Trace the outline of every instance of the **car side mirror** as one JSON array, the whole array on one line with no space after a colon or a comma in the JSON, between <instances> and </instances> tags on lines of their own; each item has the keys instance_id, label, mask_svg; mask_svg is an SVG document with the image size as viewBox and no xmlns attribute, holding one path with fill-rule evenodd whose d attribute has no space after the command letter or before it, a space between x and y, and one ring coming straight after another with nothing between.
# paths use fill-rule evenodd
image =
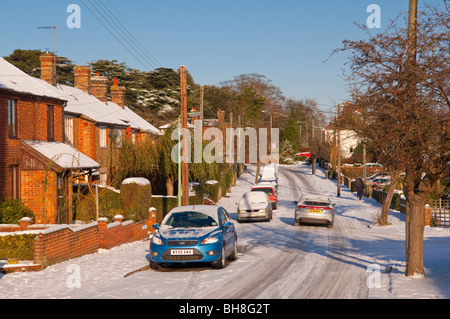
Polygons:
<instances>
[{"instance_id":1,"label":"car side mirror","mask_svg":"<svg viewBox=\"0 0 450 319\"><path fill-rule=\"evenodd\" d=\"M297 201L293 201L293 204L297 205L298 202Z\"/></svg>"},{"instance_id":2,"label":"car side mirror","mask_svg":"<svg viewBox=\"0 0 450 319\"><path fill-rule=\"evenodd\" d=\"M152 225L153 229L159 229L159 225L160 224L156 223Z\"/></svg>"},{"instance_id":3,"label":"car side mirror","mask_svg":"<svg viewBox=\"0 0 450 319\"><path fill-rule=\"evenodd\" d=\"M230 222L226 222L223 226L223 228L228 228L232 226L233 224Z\"/></svg>"}]
</instances>

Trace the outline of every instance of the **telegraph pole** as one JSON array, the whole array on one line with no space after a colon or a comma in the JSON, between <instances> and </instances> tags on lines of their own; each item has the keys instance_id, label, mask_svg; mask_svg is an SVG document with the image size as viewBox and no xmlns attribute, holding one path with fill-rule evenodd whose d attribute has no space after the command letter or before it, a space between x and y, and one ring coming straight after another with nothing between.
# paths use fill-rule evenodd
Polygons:
<instances>
[{"instance_id":1,"label":"telegraph pole","mask_svg":"<svg viewBox=\"0 0 450 319\"><path fill-rule=\"evenodd\" d=\"M341 171L340 165L341 167L340 148L340 123L339 125L340 119L340 109L341 105L339 104L338 103L337 121L336 126L337 124L337 197L340 197L341 195Z\"/></svg>"},{"instance_id":2,"label":"telegraph pole","mask_svg":"<svg viewBox=\"0 0 450 319\"><path fill-rule=\"evenodd\" d=\"M200 90L200 111L201 131L203 135L203 129L204 107L204 96L205 86L203 85L201 85Z\"/></svg>"},{"instance_id":3,"label":"telegraph pole","mask_svg":"<svg viewBox=\"0 0 450 319\"><path fill-rule=\"evenodd\" d=\"M185 206L189 205L189 189L188 166L188 158L189 150L188 139L185 135L187 132L187 95L186 72L186 67L181 65L180 70L180 75L181 97L181 123L183 138L183 152L181 160L182 176L182 205ZM181 141L178 142L181 143Z\"/></svg>"}]
</instances>

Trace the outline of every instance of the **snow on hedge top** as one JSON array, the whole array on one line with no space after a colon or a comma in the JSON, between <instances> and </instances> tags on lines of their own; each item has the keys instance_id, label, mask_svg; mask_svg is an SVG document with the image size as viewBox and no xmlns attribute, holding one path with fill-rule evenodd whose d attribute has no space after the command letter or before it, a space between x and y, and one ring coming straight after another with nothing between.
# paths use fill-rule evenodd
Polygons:
<instances>
[{"instance_id":1,"label":"snow on hedge top","mask_svg":"<svg viewBox=\"0 0 450 319\"><path fill-rule=\"evenodd\" d=\"M125 179L122 183L122 185L135 183L136 184L143 186L148 185L150 185L150 181L148 179L144 178L135 177L133 178L129 178Z\"/></svg>"}]
</instances>

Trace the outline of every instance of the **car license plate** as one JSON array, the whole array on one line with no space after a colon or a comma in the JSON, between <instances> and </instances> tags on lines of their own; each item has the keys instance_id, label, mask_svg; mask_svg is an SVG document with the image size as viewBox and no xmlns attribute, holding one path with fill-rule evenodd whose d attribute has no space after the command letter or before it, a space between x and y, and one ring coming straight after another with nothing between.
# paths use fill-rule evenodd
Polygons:
<instances>
[{"instance_id":1,"label":"car license plate","mask_svg":"<svg viewBox=\"0 0 450 319\"><path fill-rule=\"evenodd\" d=\"M191 249L181 249L177 250L171 250L171 255L193 255L193 250Z\"/></svg>"},{"instance_id":2,"label":"car license plate","mask_svg":"<svg viewBox=\"0 0 450 319\"><path fill-rule=\"evenodd\" d=\"M323 212L319 209L309 209L309 211L307 212L312 213L319 213Z\"/></svg>"}]
</instances>

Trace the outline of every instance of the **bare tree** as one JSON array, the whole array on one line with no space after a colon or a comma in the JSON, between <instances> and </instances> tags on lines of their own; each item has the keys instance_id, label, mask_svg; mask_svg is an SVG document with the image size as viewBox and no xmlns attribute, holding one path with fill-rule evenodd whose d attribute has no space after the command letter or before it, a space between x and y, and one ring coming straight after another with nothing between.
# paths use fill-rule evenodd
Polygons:
<instances>
[{"instance_id":1,"label":"bare tree","mask_svg":"<svg viewBox=\"0 0 450 319\"><path fill-rule=\"evenodd\" d=\"M370 34L368 40L352 41L345 41L342 50L352 52L349 58L351 72L349 79L352 85L353 103L359 113L359 133L373 142L383 161L389 168L395 179L401 171L405 170L404 190L407 201L406 226L406 275L424 275L423 258L424 208L425 202L435 183L445 171L446 164L450 159L450 105L449 101L450 91L450 57L448 45L449 41L449 8L443 3L443 8L427 6L425 11L420 13L415 24L416 31L409 30L399 23L400 18L396 19L383 34L371 35L366 27L360 26ZM414 43L413 58L411 56L411 43ZM410 34L414 34L413 42Z\"/></svg>"}]
</instances>

